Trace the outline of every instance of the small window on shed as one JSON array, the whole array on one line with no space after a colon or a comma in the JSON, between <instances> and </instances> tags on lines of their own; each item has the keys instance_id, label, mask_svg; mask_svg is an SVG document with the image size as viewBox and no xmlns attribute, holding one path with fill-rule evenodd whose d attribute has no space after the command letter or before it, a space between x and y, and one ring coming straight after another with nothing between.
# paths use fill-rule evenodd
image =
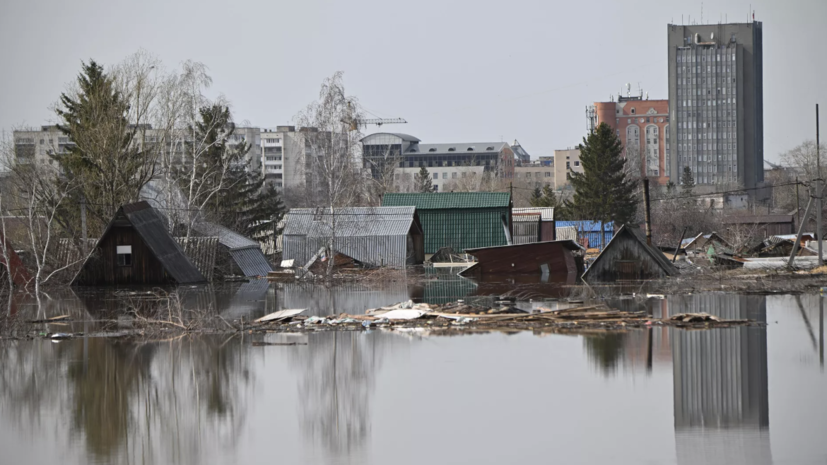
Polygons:
<instances>
[{"instance_id":1,"label":"small window on shed","mask_svg":"<svg viewBox=\"0 0 827 465\"><path fill-rule=\"evenodd\" d=\"M118 266L132 266L132 248L130 244L125 246L116 246L117 262Z\"/></svg>"}]
</instances>

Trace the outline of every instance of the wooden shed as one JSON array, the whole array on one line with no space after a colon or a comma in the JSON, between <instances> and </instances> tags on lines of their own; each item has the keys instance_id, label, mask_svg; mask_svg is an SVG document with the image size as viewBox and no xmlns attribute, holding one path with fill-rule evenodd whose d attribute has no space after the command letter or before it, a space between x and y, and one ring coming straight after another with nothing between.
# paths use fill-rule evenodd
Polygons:
<instances>
[{"instance_id":1,"label":"wooden shed","mask_svg":"<svg viewBox=\"0 0 827 465\"><path fill-rule=\"evenodd\" d=\"M729 231L740 229L743 232L748 232L754 237L762 239L778 235L796 234L795 215L754 215L740 216L734 215L726 218L723 221Z\"/></svg>"},{"instance_id":2,"label":"wooden shed","mask_svg":"<svg viewBox=\"0 0 827 465\"><path fill-rule=\"evenodd\" d=\"M146 202L142 202L121 206L97 243L92 253L86 260L72 284L86 286L111 285L143 285L194 284L207 282L205 278L183 251L179 245L168 232L166 220Z\"/></svg>"},{"instance_id":3,"label":"wooden shed","mask_svg":"<svg viewBox=\"0 0 827 465\"><path fill-rule=\"evenodd\" d=\"M625 280L636 280L657 279L675 275L679 272L660 250L647 244L646 239L640 229L623 225L583 275L583 280L589 282L611 282Z\"/></svg>"}]
</instances>

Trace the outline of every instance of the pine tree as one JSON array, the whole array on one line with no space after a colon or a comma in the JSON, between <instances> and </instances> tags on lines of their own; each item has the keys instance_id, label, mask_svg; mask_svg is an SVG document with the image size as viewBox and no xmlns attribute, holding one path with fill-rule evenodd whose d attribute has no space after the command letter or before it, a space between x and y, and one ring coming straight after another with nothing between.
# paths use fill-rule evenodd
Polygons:
<instances>
[{"instance_id":1,"label":"pine tree","mask_svg":"<svg viewBox=\"0 0 827 465\"><path fill-rule=\"evenodd\" d=\"M681 190L683 195L691 195L693 190L695 186L694 178L691 169L687 166L685 166L681 178Z\"/></svg>"},{"instance_id":2,"label":"pine tree","mask_svg":"<svg viewBox=\"0 0 827 465\"><path fill-rule=\"evenodd\" d=\"M121 205L137 201L141 190L155 175L155 152L143 150L140 145L133 143L137 129L130 125L128 119L129 103L116 89L114 80L92 59L88 64L84 63L77 80L78 90L76 94L61 94L57 115L63 120L57 127L74 143L66 146L66 152L51 155L59 164L66 178L78 186L75 197L85 197L92 220L91 231L106 224Z\"/></svg>"},{"instance_id":3,"label":"pine tree","mask_svg":"<svg viewBox=\"0 0 827 465\"><path fill-rule=\"evenodd\" d=\"M414 180L416 192L427 193L433 192L433 186L431 177L429 172L423 164L420 169L419 173L416 174Z\"/></svg>"},{"instance_id":4,"label":"pine tree","mask_svg":"<svg viewBox=\"0 0 827 465\"><path fill-rule=\"evenodd\" d=\"M573 199L565 202L566 216L578 219L596 220L605 222L612 221L623 224L631 223L635 217L638 201L636 197L637 182L626 177L624 169L626 161L621 155L623 146L615 133L608 125L602 123L585 138L580 146L580 161L584 173L569 172L568 176L574 191Z\"/></svg>"},{"instance_id":5,"label":"pine tree","mask_svg":"<svg viewBox=\"0 0 827 465\"><path fill-rule=\"evenodd\" d=\"M544 185L541 192L540 188L535 188L535 189L530 200L530 205L533 207L549 207L556 208L560 206L560 203L552 188L548 185Z\"/></svg>"}]
</instances>

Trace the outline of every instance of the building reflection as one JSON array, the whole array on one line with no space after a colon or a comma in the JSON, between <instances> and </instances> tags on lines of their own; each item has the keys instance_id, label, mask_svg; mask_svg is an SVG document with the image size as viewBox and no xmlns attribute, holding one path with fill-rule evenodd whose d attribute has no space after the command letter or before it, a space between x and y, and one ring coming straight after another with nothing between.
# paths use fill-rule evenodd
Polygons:
<instances>
[{"instance_id":1,"label":"building reflection","mask_svg":"<svg viewBox=\"0 0 827 465\"><path fill-rule=\"evenodd\" d=\"M769 438L768 378L767 359L767 327L740 327L702 331L672 329L671 334L673 370L674 420L678 463L689 464L717 462L731 464L759 464L772 462ZM762 296L747 296L716 294L696 295L669 298L669 314L693 312L705 312L727 319L752 319L766 323L766 298Z\"/></svg>"}]
</instances>

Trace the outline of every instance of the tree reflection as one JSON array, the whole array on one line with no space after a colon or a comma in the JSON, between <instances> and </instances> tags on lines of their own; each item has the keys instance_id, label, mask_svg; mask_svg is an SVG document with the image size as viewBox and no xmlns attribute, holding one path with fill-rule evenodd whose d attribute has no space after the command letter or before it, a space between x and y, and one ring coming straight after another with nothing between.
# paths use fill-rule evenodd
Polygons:
<instances>
[{"instance_id":1,"label":"tree reflection","mask_svg":"<svg viewBox=\"0 0 827 465\"><path fill-rule=\"evenodd\" d=\"M0 355L5 360L0 366L0 409L3 419L25 434L38 437L51 430L64 414L69 416L73 441L83 440L90 461L106 463L203 463L204 457L233 451L246 419L247 403L252 390L252 379L249 367L251 356L237 338L217 338L205 336L193 339L183 338L157 343L139 343L93 338L71 340L55 344L45 340L0 344Z\"/></svg>"},{"instance_id":2,"label":"tree reflection","mask_svg":"<svg viewBox=\"0 0 827 465\"><path fill-rule=\"evenodd\" d=\"M393 336L379 333L338 332L331 334L310 334L307 350L296 351L290 363L302 371L298 387L299 401L299 422L309 442L320 443L330 455L351 457L364 446L369 437L371 412L370 405L377 373L381 365L384 354L393 344Z\"/></svg>"}]
</instances>

